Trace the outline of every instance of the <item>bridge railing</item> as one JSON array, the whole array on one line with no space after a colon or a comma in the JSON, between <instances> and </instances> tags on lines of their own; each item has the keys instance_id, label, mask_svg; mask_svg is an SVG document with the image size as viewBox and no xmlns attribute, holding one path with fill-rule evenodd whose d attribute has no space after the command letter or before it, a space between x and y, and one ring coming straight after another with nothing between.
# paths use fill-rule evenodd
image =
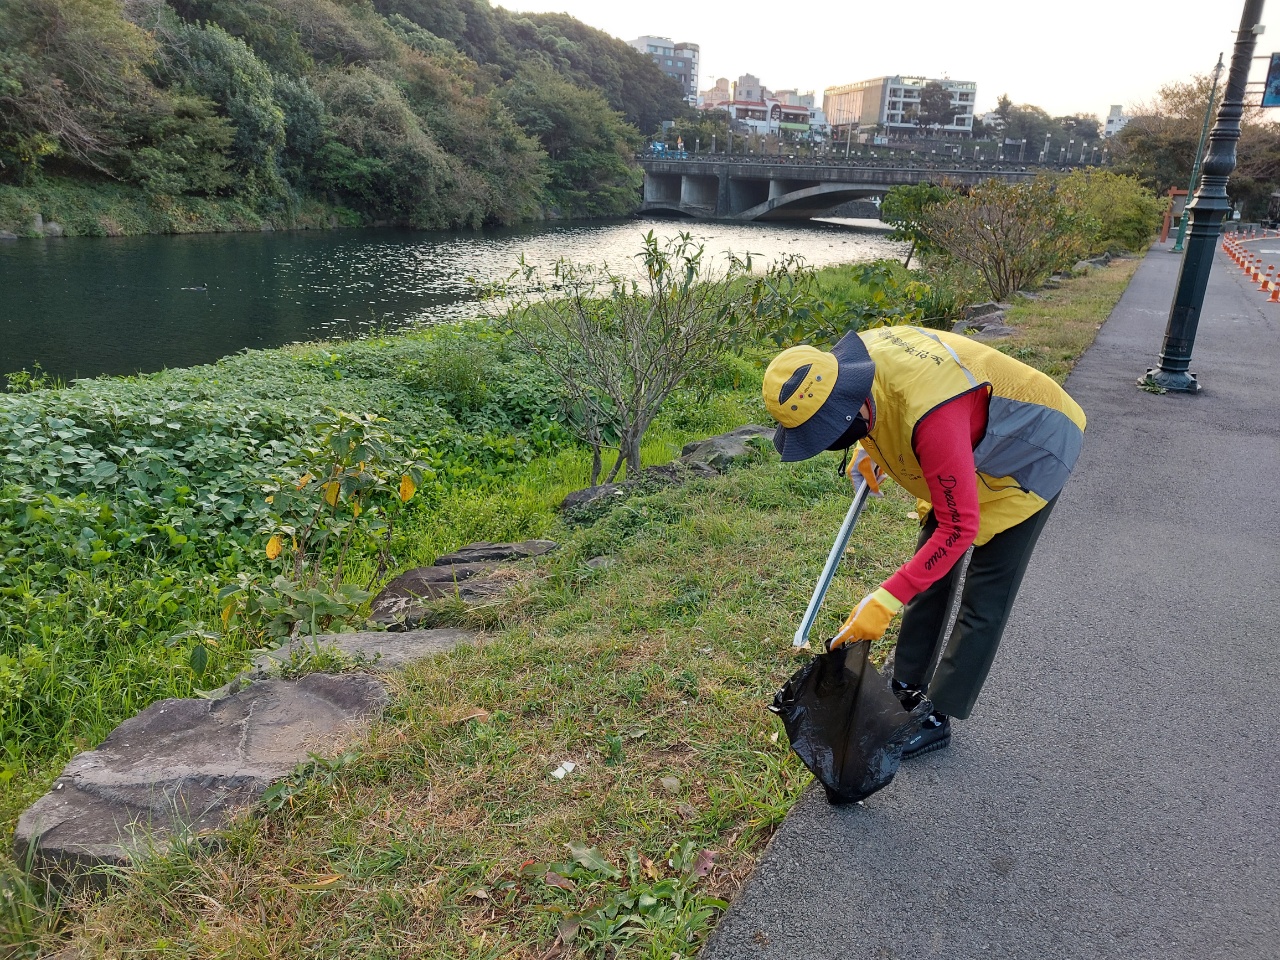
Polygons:
<instances>
[{"instance_id":1,"label":"bridge railing","mask_svg":"<svg viewBox=\"0 0 1280 960\"><path fill-rule=\"evenodd\" d=\"M1029 172L1037 170L1069 171L1082 168L1098 167L1105 164L1088 162L1027 162L971 160L950 160L915 158L909 159L865 157L818 157L722 154L690 154L684 157L640 153L635 156L638 161L684 164L723 164L727 163L766 166L811 166L846 169L920 169L963 172Z\"/></svg>"}]
</instances>

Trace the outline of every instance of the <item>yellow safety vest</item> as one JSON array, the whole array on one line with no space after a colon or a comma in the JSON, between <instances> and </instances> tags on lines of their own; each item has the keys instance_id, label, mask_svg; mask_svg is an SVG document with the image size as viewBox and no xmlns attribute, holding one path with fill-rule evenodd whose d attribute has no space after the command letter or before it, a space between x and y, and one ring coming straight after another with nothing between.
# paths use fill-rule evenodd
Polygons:
<instances>
[{"instance_id":1,"label":"yellow safety vest","mask_svg":"<svg viewBox=\"0 0 1280 960\"><path fill-rule=\"evenodd\" d=\"M876 366L873 385L874 424L861 443L873 460L928 509L930 494L914 449L914 433L922 418L942 404L975 390L984 390L990 398L986 433L974 449L981 520L975 543L980 545L1033 515L1060 492L1080 453L1086 420L1081 407L1049 377L993 349L961 335L906 326L871 329L859 334Z\"/></svg>"}]
</instances>

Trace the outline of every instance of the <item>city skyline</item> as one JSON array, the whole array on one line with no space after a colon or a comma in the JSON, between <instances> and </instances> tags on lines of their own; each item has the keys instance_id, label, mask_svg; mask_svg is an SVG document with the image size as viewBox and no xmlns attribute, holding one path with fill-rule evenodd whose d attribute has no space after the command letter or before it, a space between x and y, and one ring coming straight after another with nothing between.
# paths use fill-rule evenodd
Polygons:
<instances>
[{"instance_id":1,"label":"city skyline","mask_svg":"<svg viewBox=\"0 0 1280 960\"><path fill-rule=\"evenodd\" d=\"M751 3L734 7L727 18L723 6L705 10L677 0L653 0L643 5L623 5L614 0L511 0L500 5L519 12L563 12L625 41L647 33L701 46L699 90L710 88L718 78L754 74L770 89L814 90L820 100L824 88L883 75L943 77L977 82L979 115L994 108L998 97L1006 92L1014 102L1036 104L1053 115L1094 114L1103 119L1112 103L1129 108L1154 98L1160 86L1210 72L1220 51L1229 62L1242 4L1186 0L1124 4L1109 0L1080 0L1051 17L1026 15L1027 4L1013 0L970 0L961 21L956 5L936 0L921 0L912 7L911 36L903 33L897 6L887 5L850 13L848 5L828 0L801 0L784 19L770 15L777 6ZM1280 49L1280 27L1259 38L1258 55ZM1250 77L1255 81L1265 77L1265 64L1258 61ZM858 40L859 36L891 38L902 33L901 39ZM1050 32L1054 41L1049 47L1040 42ZM854 33L838 29L845 22Z\"/></svg>"}]
</instances>

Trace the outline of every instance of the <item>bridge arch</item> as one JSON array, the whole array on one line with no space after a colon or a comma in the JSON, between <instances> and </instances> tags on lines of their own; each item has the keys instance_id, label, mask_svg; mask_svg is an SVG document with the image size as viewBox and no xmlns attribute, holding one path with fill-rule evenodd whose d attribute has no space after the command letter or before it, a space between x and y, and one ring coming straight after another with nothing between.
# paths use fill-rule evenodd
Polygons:
<instances>
[{"instance_id":1,"label":"bridge arch","mask_svg":"<svg viewBox=\"0 0 1280 960\"><path fill-rule=\"evenodd\" d=\"M761 203L735 214L734 219L746 221L778 219L795 219L801 216L810 218L818 216L847 201L882 196L886 190L883 185L861 184L823 183L798 189L772 197Z\"/></svg>"}]
</instances>

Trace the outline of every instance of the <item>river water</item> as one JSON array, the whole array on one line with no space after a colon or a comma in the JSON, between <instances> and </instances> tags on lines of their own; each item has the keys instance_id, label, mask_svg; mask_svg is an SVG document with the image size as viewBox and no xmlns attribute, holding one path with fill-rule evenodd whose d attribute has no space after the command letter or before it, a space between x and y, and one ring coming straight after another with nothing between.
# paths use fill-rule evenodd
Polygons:
<instances>
[{"instance_id":1,"label":"river water","mask_svg":"<svg viewBox=\"0 0 1280 960\"><path fill-rule=\"evenodd\" d=\"M565 222L463 233L383 229L32 240L0 243L0 374L40 366L47 373L67 381L77 378L139 373L210 362L248 348L269 348L300 341L354 338L374 331L463 317L475 312L476 282L505 277L516 268L522 253L528 261L546 266L561 258L583 263L623 265L637 252L646 230L665 237L686 230L706 245L707 254L752 253L759 267L785 254L798 254L814 266L900 255L899 245L886 240L882 231L851 221L811 221L806 224L728 224L638 218L619 221Z\"/></svg>"}]
</instances>

